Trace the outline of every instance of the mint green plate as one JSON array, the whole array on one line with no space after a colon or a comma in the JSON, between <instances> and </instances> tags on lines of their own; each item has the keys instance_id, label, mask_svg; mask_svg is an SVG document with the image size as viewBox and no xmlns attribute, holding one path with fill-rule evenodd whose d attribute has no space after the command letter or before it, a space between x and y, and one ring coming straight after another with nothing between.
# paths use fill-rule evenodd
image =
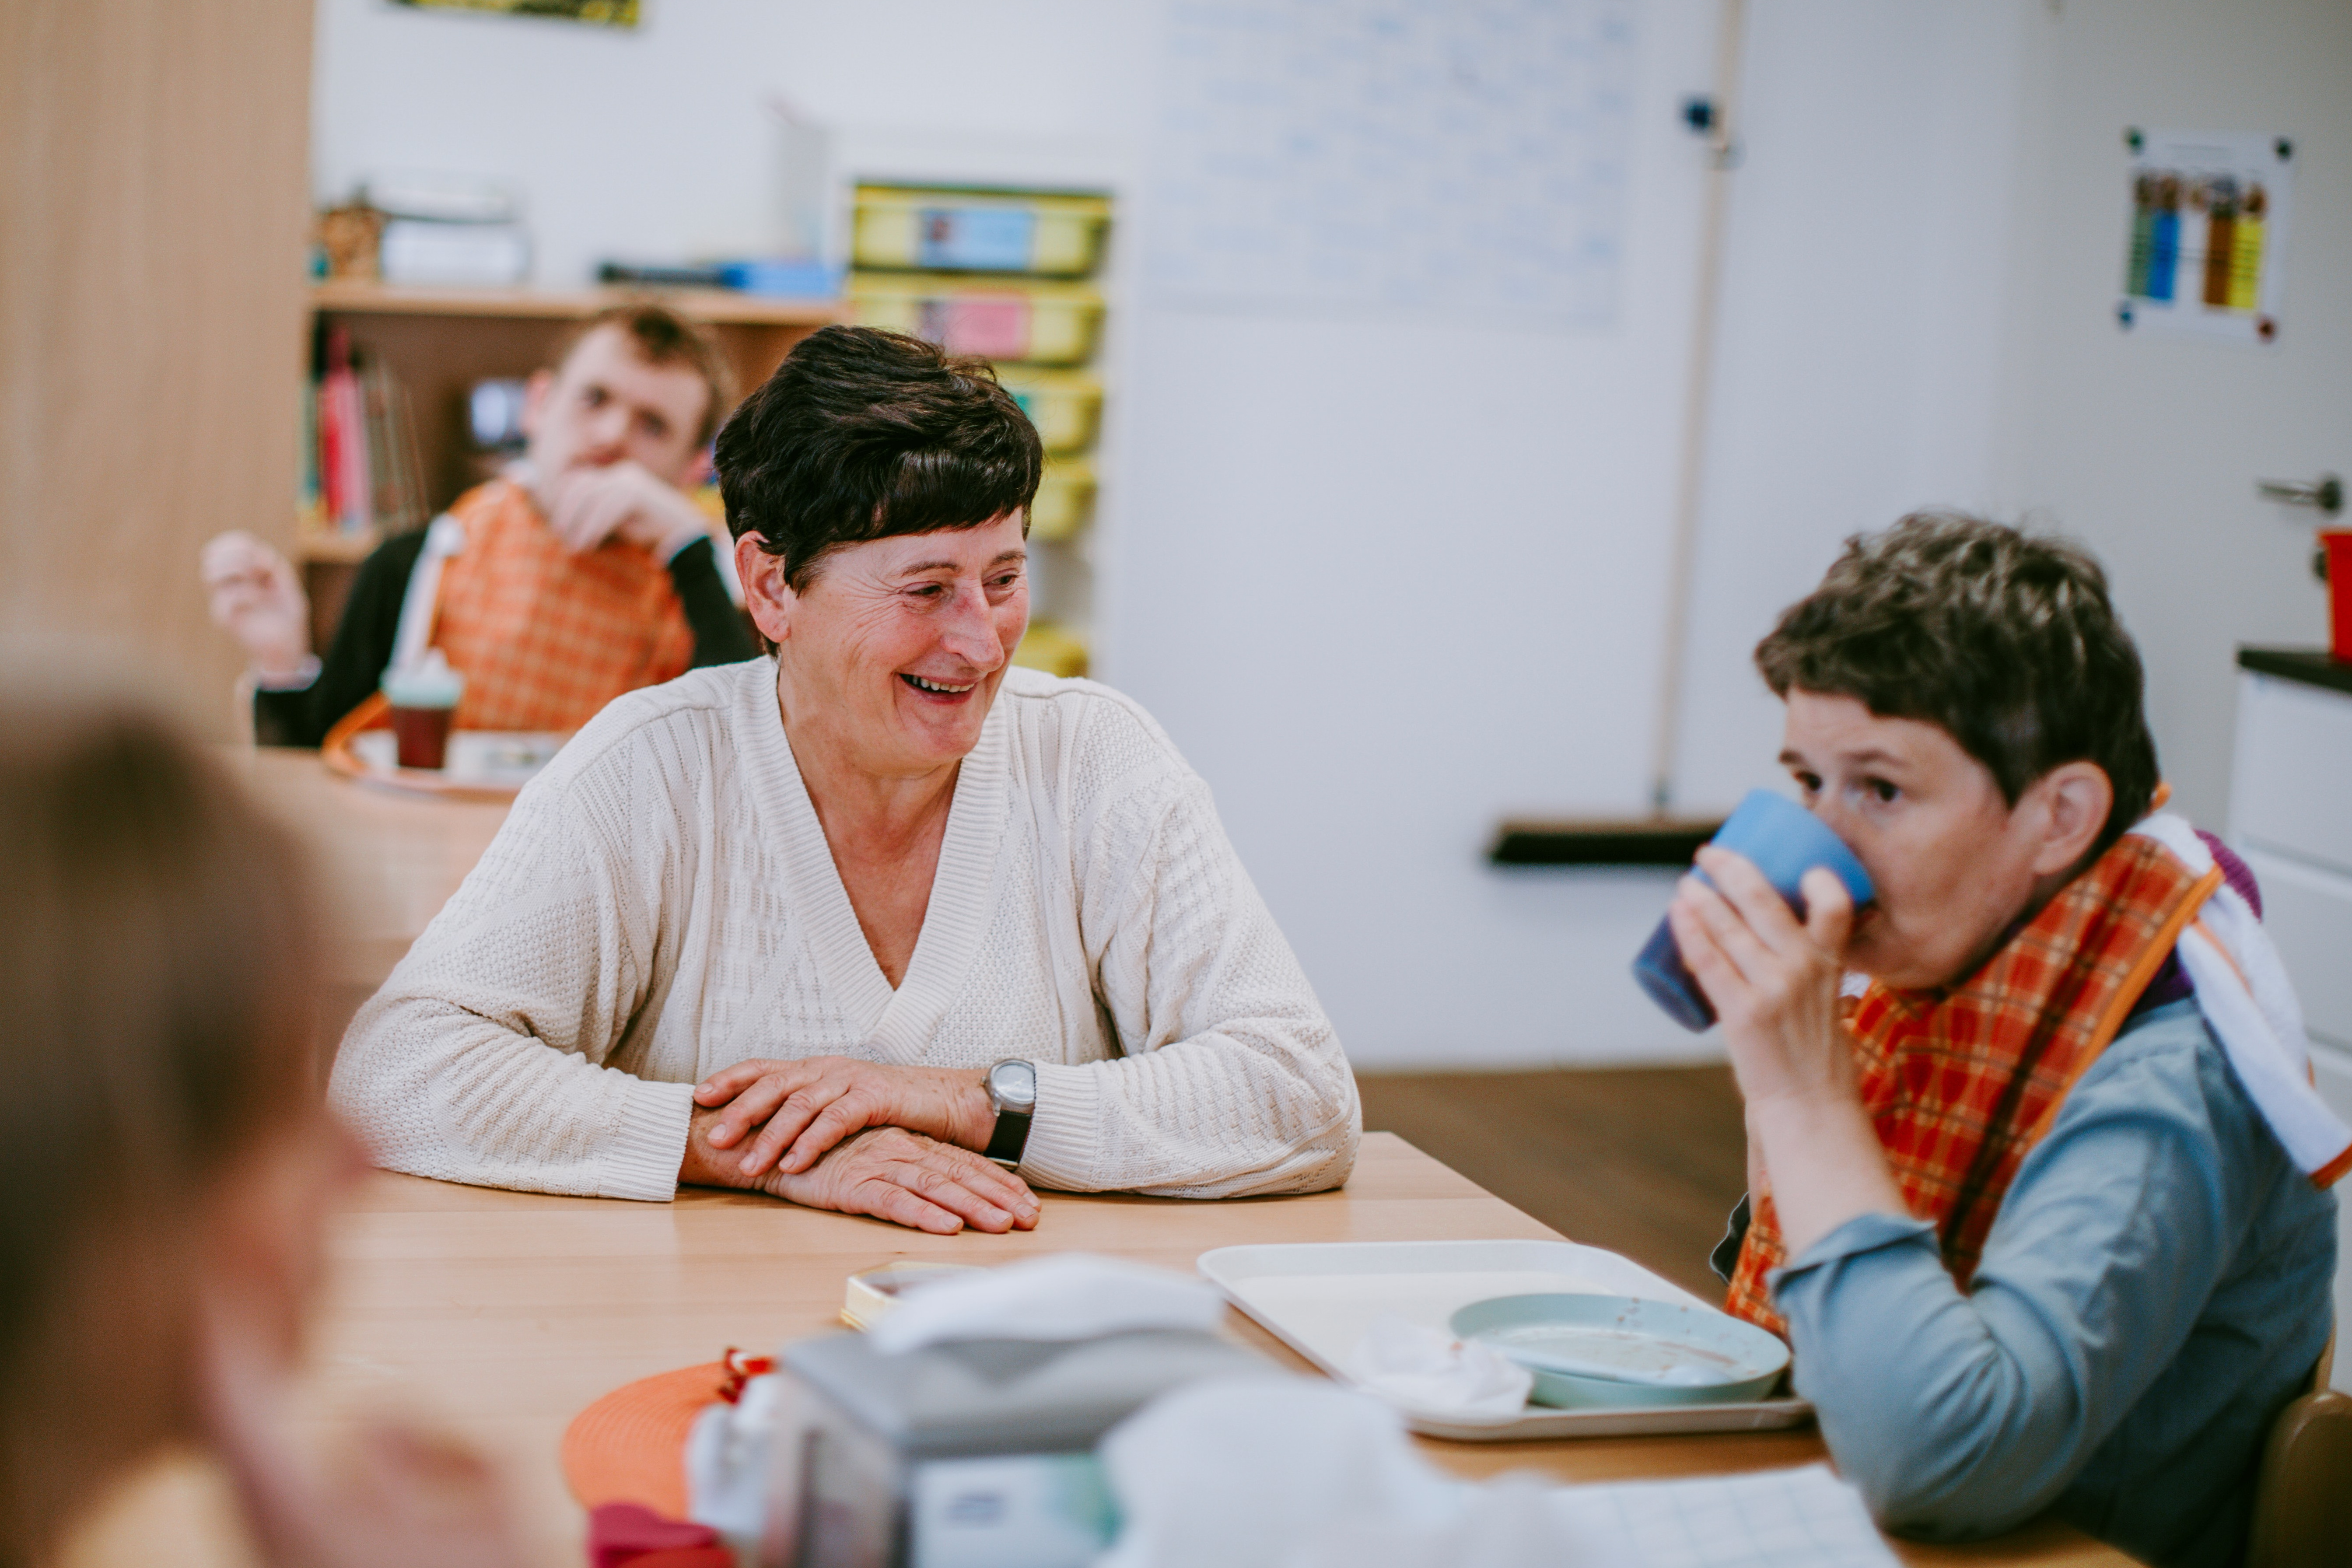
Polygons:
<instances>
[{"instance_id":1,"label":"mint green plate","mask_svg":"<svg viewBox=\"0 0 2352 1568\"><path fill-rule=\"evenodd\" d=\"M1614 1407L1741 1403L1760 1398L1777 1381L1790 1362L1790 1348L1775 1335L1714 1309L1631 1297L1561 1293L1497 1297L1473 1302L1454 1312L1449 1324L1455 1337L1484 1342L1534 1374L1531 1403L1559 1407Z\"/></svg>"}]
</instances>

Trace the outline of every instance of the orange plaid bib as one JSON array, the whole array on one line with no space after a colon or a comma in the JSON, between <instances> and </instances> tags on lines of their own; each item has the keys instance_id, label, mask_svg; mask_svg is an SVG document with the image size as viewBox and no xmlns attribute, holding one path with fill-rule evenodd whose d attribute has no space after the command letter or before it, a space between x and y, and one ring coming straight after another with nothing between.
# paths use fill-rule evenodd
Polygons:
<instances>
[{"instance_id":1,"label":"orange plaid bib","mask_svg":"<svg viewBox=\"0 0 2352 1568\"><path fill-rule=\"evenodd\" d=\"M566 550L520 485L500 479L469 490L448 510L466 530L466 546L442 567L433 641L467 680L455 724L465 729L566 731L577 729L616 696L682 675L692 664L693 636L666 568L643 549L614 540L579 555Z\"/></svg>"},{"instance_id":2,"label":"orange plaid bib","mask_svg":"<svg viewBox=\"0 0 2352 1568\"><path fill-rule=\"evenodd\" d=\"M1936 1225L1945 1264L1965 1290L2009 1185L2028 1152L2051 1125L2067 1092L2106 1047L2222 875L2218 868L2200 879L2148 837L2126 836L2059 893L1965 984L1941 992L1901 992L1875 983L1847 1005L1845 1022L1856 1052L1859 1089L1909 1213ZM1786 1325L1770 1303L1765 1276L1785 1262L1785 1249L1769 1193L1752 1194L1751 1219L1733 1275L1726 1310L1785 1336Z\"/></svg>"}]
</instances>

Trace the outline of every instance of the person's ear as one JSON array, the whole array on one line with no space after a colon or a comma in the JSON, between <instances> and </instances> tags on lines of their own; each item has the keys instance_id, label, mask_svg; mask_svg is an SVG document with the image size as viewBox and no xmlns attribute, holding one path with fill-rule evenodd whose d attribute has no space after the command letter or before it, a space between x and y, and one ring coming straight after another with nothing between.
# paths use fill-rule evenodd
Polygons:
<instances>
[{"instance_id":1,"label":"person's ear","mask_svg":"<svg viewBox=\"0 0 2352 1568\"><path fill-rule=\"evenodd\" d=\"M786 561L762 549L763 536L748 531L735 542L735 562L746 607L758 629L770 642L781 645L789 637L791 618L799 599L786 579Z\"/></svg>"},{"instance_id":2,"label":"person's ear","mask_svg":"<svg viewBox=\"0 0 2352 1568\"><path fill-rule=\"evenodd\" d=\"M533 373L526 381L520 426L527 440L536 437L556 379L555 372L542 368Z\"/></svg>"},{"instance_id":3,"label":"person's ear","mask_svg":"<svg viewBox=\"0 0 2352 1568\"><path fill-rule=\"evenodd\" d=\"M2070 871L2084 858L2104 830L2116 798L2109 776L2096 763L2080 760L2059 765L2031 787L2040 797L2042 816L2042 840L2031 867L2036 875L2047 876Z\"/></svg>"}]
</instances>

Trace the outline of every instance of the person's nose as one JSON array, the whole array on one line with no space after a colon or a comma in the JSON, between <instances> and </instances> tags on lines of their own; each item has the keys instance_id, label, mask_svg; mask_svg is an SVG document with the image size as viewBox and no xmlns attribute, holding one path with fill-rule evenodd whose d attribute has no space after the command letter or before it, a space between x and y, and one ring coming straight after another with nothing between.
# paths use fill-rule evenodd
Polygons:
<instances>
[{"instance_id":1,"label":"person's nose","mask_svg":"<svg viewBox=\"0 0 2352 1568\"><path fill-rule=\"evenodd\" d=\"M614 404L591 411L585 425L586 444L589 455L598 460L612 460L625 454L631 416L626 409Z\"/></svg>"},{"instance_id":2,"label":"person's nose","mask_svg":"<svg viewBox=\"0 0 2352 1568\"><path fill-rule=\"evenodd\" d=\"M1837 791L1823 789L1817 793L1810 806L1813 816L1843 840L1850 840L1850 811Z\"/></svg>"},{"instance_id":3,"label":"person's nose","mask_svg":"<svg viewBox=\"0 0 2352 1568\"><path fill-rule=\"evenodd\" d=\"M1004 662L1006 656L998 635L993 610L983 589L977 581L958 584L956 594L940 627L940 644L948 651L984 673L992 672Z\"/></svg>"}]
</instances>

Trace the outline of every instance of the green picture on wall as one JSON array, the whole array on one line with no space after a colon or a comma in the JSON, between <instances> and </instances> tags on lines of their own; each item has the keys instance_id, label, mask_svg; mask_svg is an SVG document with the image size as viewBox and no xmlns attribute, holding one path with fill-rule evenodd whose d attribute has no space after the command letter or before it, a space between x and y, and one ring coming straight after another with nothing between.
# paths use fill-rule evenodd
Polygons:
<instances>
[{"instance_id":1,"label":"green picture on wall","mask_svg":"<svg viewBox=\"0 0 2352 1568\"><path fill-rule=\"evenodd\" d=\"M396 0L400 4L418 8L483 12L552 18L599 26L629 28L638 26L639 0Z\"/></svg>"}]
</instances>

